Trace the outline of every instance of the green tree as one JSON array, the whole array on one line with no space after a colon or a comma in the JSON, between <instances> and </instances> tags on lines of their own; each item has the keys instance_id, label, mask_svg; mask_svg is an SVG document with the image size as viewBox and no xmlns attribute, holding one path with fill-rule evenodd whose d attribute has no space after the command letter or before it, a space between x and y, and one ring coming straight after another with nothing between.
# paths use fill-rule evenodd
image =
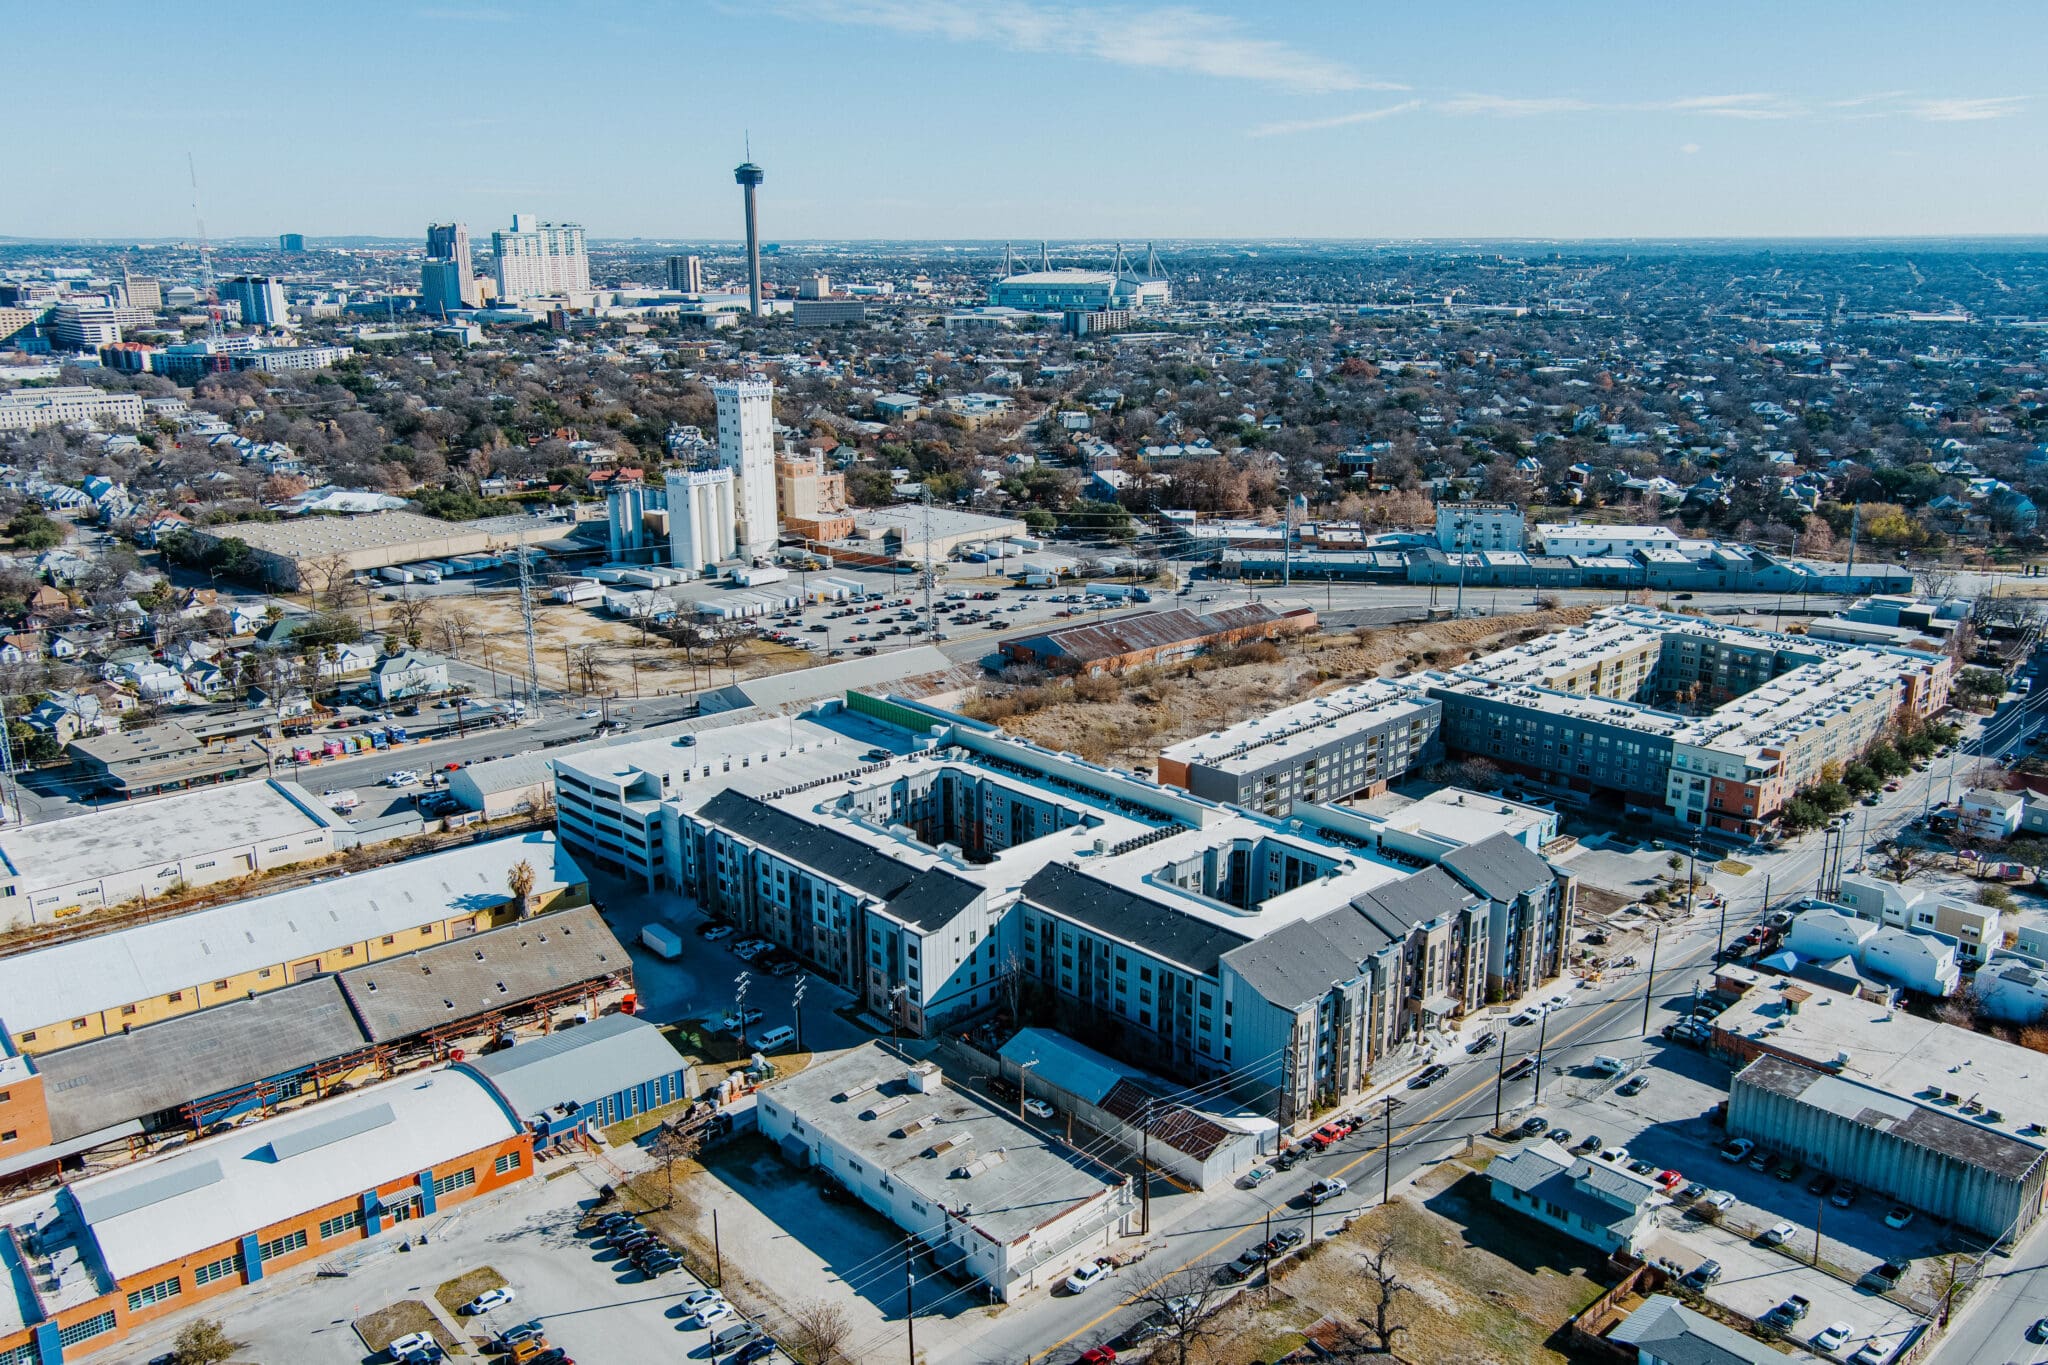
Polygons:
<instances>
[{"instance_id":1,"label":"green tree","mask_svg":"<svg viewBox=\"0 0 2048 1365\"><path fill-rule=\"evenodd\" d=\"M58 523L34 510L22 510L6 524L5 533L17 548L32 550L50 549L62 544L65 538L64 531Z\"/></svg>"},{"instance_id":2,"label":"green tree","mask_svg":"<svg viewBox=\"0 0 2048 1365\"><path fill-rule=\"evenodd\" d=\"M229 1338L221 1320L202 1318L187 1325L175 1338L171 1357L172 1365L221 1365L241 1350L244 1344Z\"/></svg>"},{"instance_id":3,"label":"green tree","mask_svg":"<svg viewBox=\"0 0 2048 1365\"><path fill-rule=\"evenodd\" d=\"M1853 798L1847 788L1840 781L1826 781L1813 785L1807 792L1808 797L1825 812L1831 815L1847 809L1853 802Z\"/></svg>"},{"instance_id":4,"label":"green tree","mask_svg":"<svg viewBox=\"0 0 2048 1365\"><path fill-rule=\"evenodd\" d=\"M1864 794L1874 791L1882 786L1882 779L1872 767L1860 762L1850 764L1843 774L1843 784L1851 791L1858 794Z\"/></svg>"}]
</instances>

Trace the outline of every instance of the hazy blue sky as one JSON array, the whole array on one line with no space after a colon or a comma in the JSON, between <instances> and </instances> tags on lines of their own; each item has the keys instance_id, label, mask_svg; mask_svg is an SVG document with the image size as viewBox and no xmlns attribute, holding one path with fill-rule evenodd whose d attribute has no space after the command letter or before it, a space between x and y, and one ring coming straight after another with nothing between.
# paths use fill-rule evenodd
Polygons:
<instances>
[{"instance_id":1,"label":"hazy blue sky","mask_svg":"<svg viewBox=\"0 0 2048 1365\"><path fill-rule=\"evenodd\" d=\"M188 149L197 155L208 227L216 234L418 233L429 219L459 217L483 234L518 209L583 222L594 236L736 237L741 227L731 170L751 129L769 239L852 237L1525 236L1868 235L2048 232L2048 12L2038 1L1722 0L1707 4L1548 1L1104 4L1046 0L709 0L705 3L381 3L57 4L0 3L21 91L7 137L0 235L189 235Z\"/></svg>"}]
</instances>

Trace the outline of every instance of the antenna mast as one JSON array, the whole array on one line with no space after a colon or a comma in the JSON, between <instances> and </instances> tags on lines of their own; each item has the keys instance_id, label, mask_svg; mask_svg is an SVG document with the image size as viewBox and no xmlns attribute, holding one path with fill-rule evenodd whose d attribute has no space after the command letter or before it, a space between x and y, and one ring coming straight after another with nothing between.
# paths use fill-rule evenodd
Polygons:
<instances>
[{"instance_id":1,"label":"antenna mast","mask_svg":"<svg viewBox=\"0 0 2048 1365\"><path fill-rule=\"evenodd\" d=\"M191 187L193 208L198 229L201 288L208 305L208 339L217 343L221 337L221 321L216 282L212 264L208 236L200 208L199 191L196 175L196 162L192 153L188 151L188 171Z\"/></svg>"},{"instance_id":2,"label":"antenna mast","mask_svg":"<svg viewBox=\"0 0 2048 1365\"><path fill-rule=\"evenodd\" d=\"M936 567L932 555L931 495L928 488L922 492L922 525L923 543L921 585L923 590L927 637L937 632L937 626L934 601L934 589L936 577Z\"/></svg>"}]
</instances>

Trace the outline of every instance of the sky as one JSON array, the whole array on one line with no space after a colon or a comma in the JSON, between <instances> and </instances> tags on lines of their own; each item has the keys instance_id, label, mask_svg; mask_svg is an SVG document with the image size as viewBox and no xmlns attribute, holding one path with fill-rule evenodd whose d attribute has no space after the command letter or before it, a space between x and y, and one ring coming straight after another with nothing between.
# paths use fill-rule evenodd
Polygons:
<instances>
[{"instance_id":1,"label":"sky","mask_svg":"<svg viewBox=\"0 0 2048 1365\"><path fill-rule=\"evenodd\" d=\"M35 98L17 102L0 162L0 236L189 237L196 221L186 155L197 165L203 219L212 235L422 235L426 222L459 218L482 238L518 210L585 225L591 236L729 240L742 232L733 170L748 148L767 174L760 205L765 239L1539 238L2034 235L2048 229L2048 14L2037 0L1776 0L1681 4L1545 0L1085 3L1080 0L621 0L155 4L0 3L17 68L51 76Z\"/></svg>"}]
</instances>

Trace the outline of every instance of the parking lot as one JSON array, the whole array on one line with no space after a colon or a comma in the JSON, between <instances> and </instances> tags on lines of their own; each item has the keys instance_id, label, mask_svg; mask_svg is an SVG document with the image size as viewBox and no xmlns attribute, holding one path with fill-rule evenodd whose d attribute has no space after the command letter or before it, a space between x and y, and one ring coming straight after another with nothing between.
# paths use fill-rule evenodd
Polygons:
<instances>
[{"instance_id":1,"label":"parking lot","mask_svg":"<svg viewBox=\"0 0 2048 1365\"><path fill-rule=\"evenodd\" d=\"M365 1241L343 1275L320 1275L312 1264L267 1277L217 1306L205 1305L155 1322L123 1344L121 1359L145 1360L167 1349L178 1330L195 1317L222 1315L232 1336L247 1346L236 1358L310 1365L363 1365L370 1357L352 1325L357 1318L399 1300L428 1298L442 1280L485 1265L501 1273L516 1295L510 1304L483 1316L460 1318L458 1324L476 1336L488 1336L520 1322L539 1318L549 1339L581 1365L623 1365L688 1358L701 1348L704 1334L686 1329L681 1297L703 1286L680 1269L650 1280L617 1255L602 1249L578 1226L610 1175L601 1167L579 1164L459 1207L447 1216L410 1225L427 1243L402 1252L394 1237Z\"/></svg>"},{"instance_id":2,"label":"parking lot","mask_svg":"<svg viewBox=\"0 0 2048 1365\"><path fill-rule=\"evenodd\" d=\"M1939 1251L1946 1228L1920 1216L1902 1230L1885 1226L1891 1202L1875 1194L1862 1195L1847 1208L1835 1207L1827 1193L1809 1193L1810 1169L1781 1181L1775 1171L1722 1159L1726 1135L1710 1116L1726 1094L1728 1067L1698 1051L1658 1040L1604 1045L1632 1065L1631 1075L1648 1081L1633 1097L1620 1094L1625 1078L1594 1076L1591 1066L1573 1069L1552 1092L1557 1109L1541 1109L1556 1122L1568 1108L1575 1141L1596 1136L1605 1147L1625 1147L1631 1161L1642 1160L1734 1197L1715 1224L1689 1215L1681 1204L1661 1208L1643 1245L1644 1255L1690 1270L1711 1259L1722 1267L1721 1277L1705 1293L1713 1301L1751 1318L1760 1318L1793 1294L1804 1296L1812 1307L1786 1334L1800 1345L1832 1323L1845 1322L1855 1331L1837 1356L1844 1359L1873 1336L1895 1350L1919 1318L1913 1311L1853 1283L1856 1278L1887 1260L1921 1260ZM1762 1231L1783 1221L1793 1227L1782 1248L1764 1243ZM1915 1267L1903 1287L1924 1290L1925 1268ZM1818 1231L1822 1260L1837 1273L1811 1266Z\"/></svg>"}]
</instances>

